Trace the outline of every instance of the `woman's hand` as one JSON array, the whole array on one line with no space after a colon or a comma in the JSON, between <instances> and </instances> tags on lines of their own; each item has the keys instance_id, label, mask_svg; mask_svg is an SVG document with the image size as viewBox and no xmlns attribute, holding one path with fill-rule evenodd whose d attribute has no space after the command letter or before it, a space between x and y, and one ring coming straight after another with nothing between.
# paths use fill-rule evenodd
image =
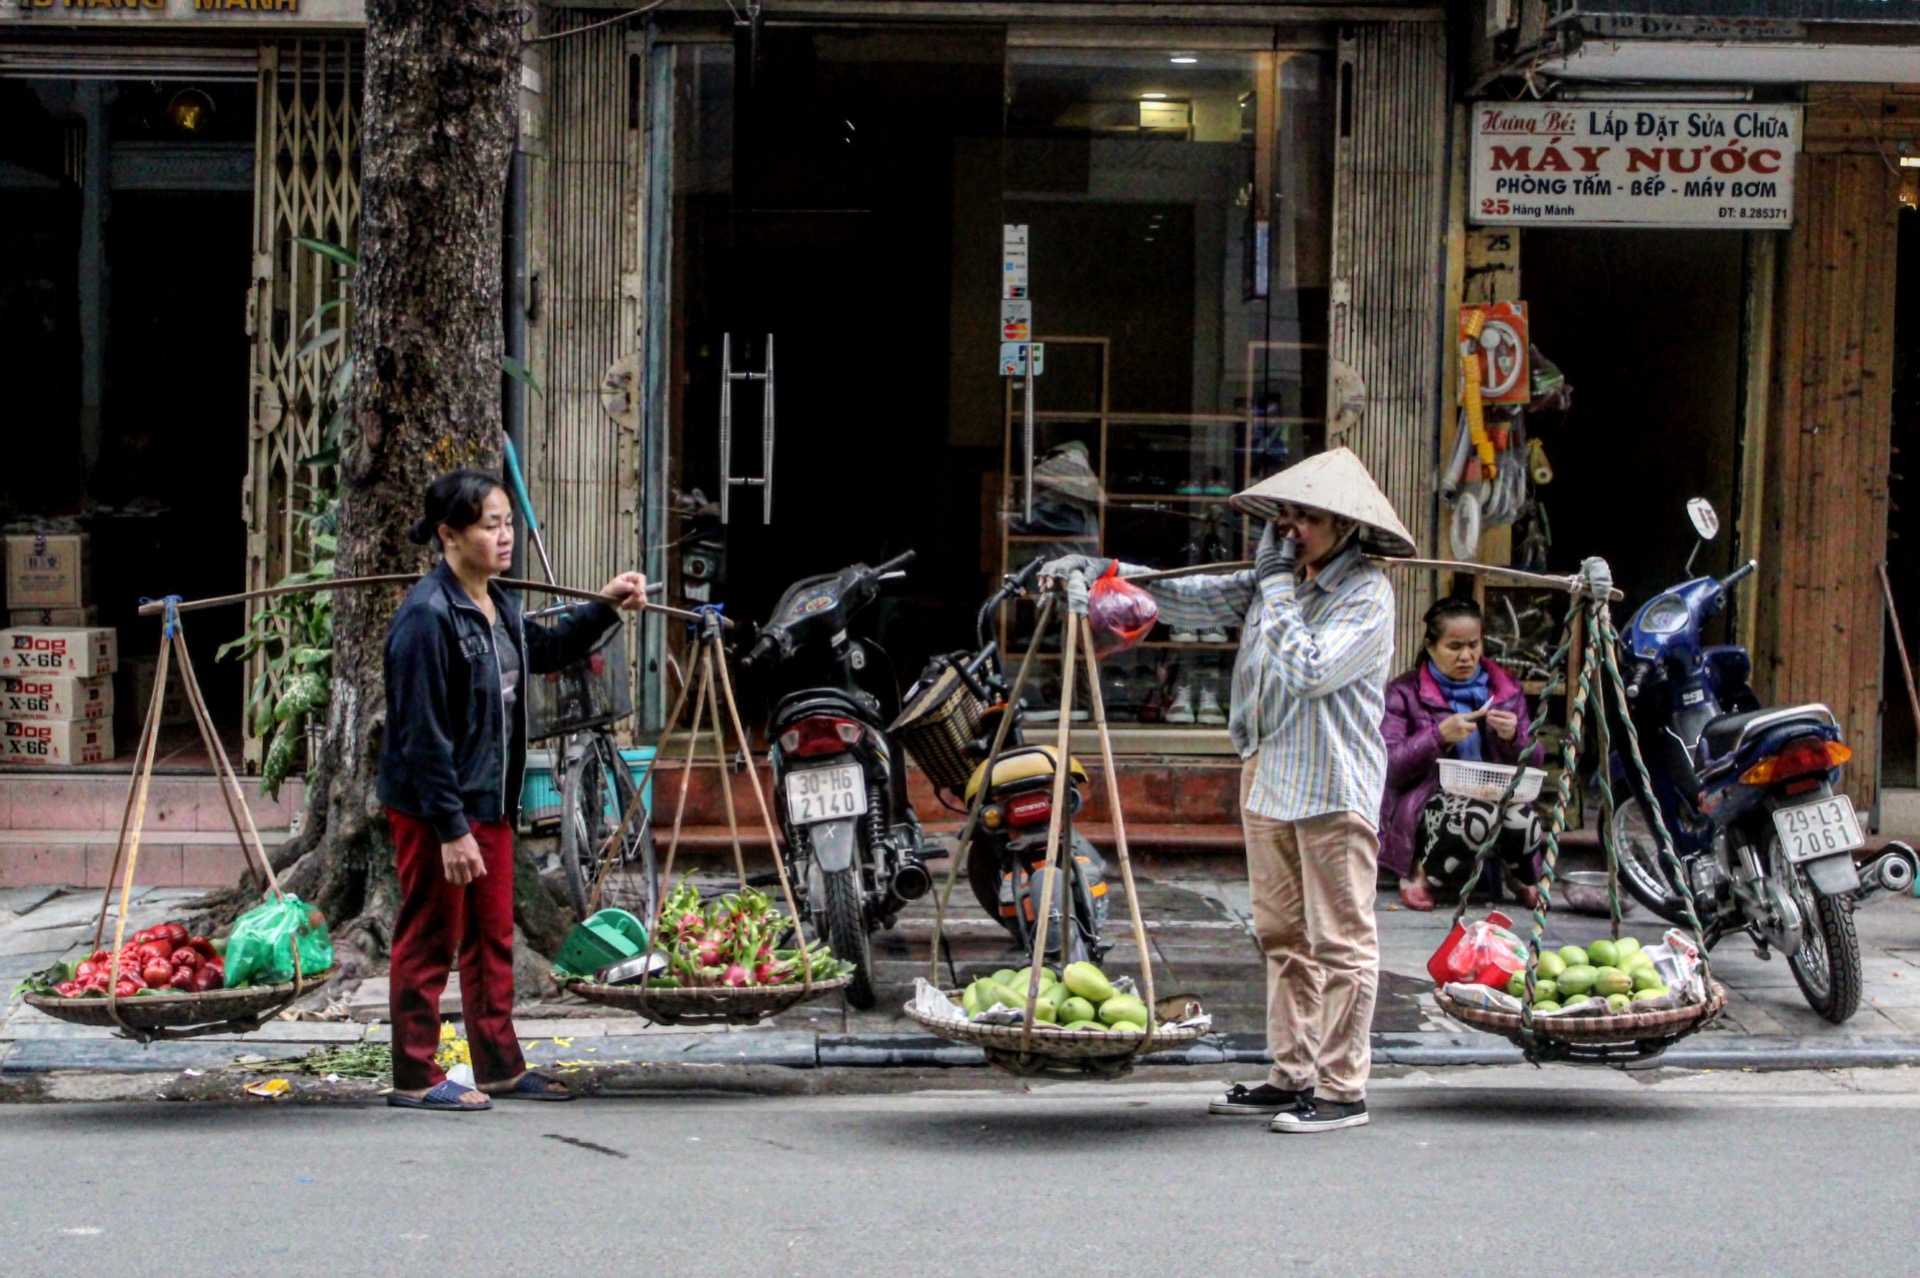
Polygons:
<instances>
[{"instance_id":1,"label":"woman's hand","mask_svg":"<svg viewBox=\"0 0 1920 1278\"><path fill-rule=\"evenodd\" d=\"M455 841L442 843L443 865L448 882L457 885L464 885L486 875L486 869L476 838L469 832Z\"/></svg>"},{"instance_id":2,"label":"woman's hand","mask_svg":"<svg viewBox=\"0 0 1920 1278\"><path fill-rule=\"evenodd\" d=\"M1485 710L1462 714L1454 714L1440 722L1439 731L1443 742L1449 745L1458 744L1474 734L1479 725L1478 721L1490 713Z\"/></svg>"},{"instance_id":3,"label":"woman's hand","mask_svg":"<svg viewBox=\"0 0 1920 1278\"><path fill-rule=\"evenodd\" d=\"M632 611L640 610L646 600L647 581L644 575L636 571L629 571L615 576L603 588L601 593L617 601L617 605L621 610Z\"/></svg>"},{"instance_id":4,"label":"woman's hand","mask_svg":"<svg viewBox=\"0 0 1920 1278\"><path fill-rule=\"evenodd\" d=\"M1507 741L1515 740L1518 728L1518 718L1516 713L1490 710L1485 712L1485 723L1500 740Z\"/></svg>"}]
</instances>

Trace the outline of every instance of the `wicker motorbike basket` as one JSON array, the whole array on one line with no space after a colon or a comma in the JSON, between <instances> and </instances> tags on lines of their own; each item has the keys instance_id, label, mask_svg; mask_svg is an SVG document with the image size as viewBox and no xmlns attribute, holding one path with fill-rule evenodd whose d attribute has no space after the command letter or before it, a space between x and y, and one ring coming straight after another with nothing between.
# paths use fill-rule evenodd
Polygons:
<instances>
[{"instance_id":1,"label":"wicker motorbike basket","mask_svg":"<svg viewBox=\"0 0 1920 1278\"><path fill-rule=\"evenodd\" d=\"M810 988L802 985L729 987L652 988L641 985L604 985L583 981L571 982L566 988L588 1001L631 1010L658 1024L752 1024L814 998L840 991L852 981L850 974L814 983Z\"/></svg>"},{"instance_id":2,"label":"wicker motorbike basket","mask_svg":"<svg viewBox=\"0 0 1920 1278\"><path fill-rule=\"evenodd\" d=\"M248 1018L289 1003L306 991L322 986L331 975L331 968L293 984L213 990L202 993L173 993L146 995L117 1000L118 1021L103 997L67 998L41 993L26 993L24 1002L50 1016L69 1023L102 1028L118 1028L123 1025L134 1030L155 1030L197 1025L215 1025Z\"/></svg>"},{"instance_id":3,"label":"wicker motorbike basket","mask_svg":"<svg viewBox=\"0 0 1920 1278\"><path fill-rule=\"evenodd\" d=\"M918 689L890 729L936 788L961 792L978 764L968 753L968 747L980 734L986 705L950 666L930 682Z\"/></svg>"},{"instance_id":4,"label":"wicker motorbike basket","mask_svg":"<svg viewBox=\"0 0 1920 1278\"><path fill-rule=\"evenodd\" d=\"M1467 1025L1502 1035L1544 1059L1579 1059L1615 1063L1656 1056L1681 1039L1705 1027L1721 1013L1727 1000L1724 987L1713 981L1706 1002L1670 1009L1603 1016L1571 1017L1536 1017L1533 1021L1534 1042L1530 1045L1523 1036L1521 1015L1465 1006L1438 989L1434 994L1442 1011Z\"/></svg>"},{"instance_id":5,"label":"wicker motorbike basket","mask_svg":"<svg viewBox=\"0 0 1920 1278\"><path fill-rule=\"evenodd\" d=\"M611 725L632 715L633 709L625 627L614 627L586 657L558 671L530 677L527 690L528 739L541 740L585 729Z\"/></svg>"},{"instance_id":6,"label":"wicker motorbike basket","mask_svg":"<svg viewBox=\"0 0 1920 1278\"><path fill-rule=\"evenodd\" d=\"M1041 1023L1032 1029L1030 1047L1023 1048L1028 1033L1023 1025L999 1025L940 1018L921 1013L908 1003L905 1013L929 1032L946 1040L981 1046L990 1063L1015 1074L1060 1076L1101 1075L1110 1077L1127 1071L1137 1056L1190 1044L1204 1035L1198 1027L1180 1027L1164 1023L1157 1025L1151 1039L1143 1047L1136 1037L1095 1030L1070 1030ZM1189 1002L1187 996L1177 995L1157 1001L1159 1013L1169 1016L1182 1015ZM961 1000L961 991L943 991L957 1006Z\"/></svg>"}]
</instances>

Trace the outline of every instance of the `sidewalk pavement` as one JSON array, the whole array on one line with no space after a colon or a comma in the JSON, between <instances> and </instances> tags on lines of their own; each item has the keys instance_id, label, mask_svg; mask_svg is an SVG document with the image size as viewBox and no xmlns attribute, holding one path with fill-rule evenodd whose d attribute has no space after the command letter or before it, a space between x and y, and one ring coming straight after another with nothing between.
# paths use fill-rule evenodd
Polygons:
<instances>
[{"instance_id":1,"label":"sidewalk pavement","mask_svg":"<svg viewBox=\"0 0 1920 1278\"><path fill-rule=\"evenodd\" d=\"M729 1067L933 1069L981 1065L979 1050L925 1035L899 1011L917 975L927 975L934 920L929 898L873 942L881 1003L866 1013L823 999L752 1028L655 1026L634 1015L564 997L519 1008L516 1022L532 1064L642 1086L649 1070L670 1065L711 1072L720 1086ZM1807 1009L1784 960L1760 961L1746 942L1729 938L1713 955L1716 974L1730 992L1723 1018L1653 1062L1670 1067L1781 1069L1920 1064L1920 900L1879 896L1855 913L1864 951L1866 992L1860 1012L1844 1026L1829 1025ZM1244 878L1188 871L1141 881L1141 901L1159 992L1196 995L1215 1016L1216 1035L1187 1050L1154 1054L1142 1068L1256 1066L1263 1061L1264 986ZM142 1046L101 1030L58 1022L16 1001L0 1023L0 1094L32 1078L68 1071L147 1075L223 1069L241 1058L295 1058L320 1046L385 1040L385 981L376 979L342 992L353 1020L277 1020L251 1036L217 1036ZM1424 964L1451 925L1451 912L1412 913L1383 890L1379 912L1382 955L1380 997L1373 1030L1378 1067L1508 1064L1522 1059L1510 1042L1450 1022L1434 1004ZM98 892L51 889L0 889L0 992L56 960L91 949ZM1024 963L1003 931L979 912L961 883L946 933L960 979ZM136 889L128 924L134 929L184 915L193 890ZM1557 912L1549 918L1548 944L1585 943L1606 934L1607 921ZM1104 965L1112 972L1136 972L1139 964L1117 883L1110 932L1120 940ZM1665 927L1637 908L1628 915L1624 929L1651 942ZM457 985L442 1008L457 1013Z\"/></svg>"}]
</instances>

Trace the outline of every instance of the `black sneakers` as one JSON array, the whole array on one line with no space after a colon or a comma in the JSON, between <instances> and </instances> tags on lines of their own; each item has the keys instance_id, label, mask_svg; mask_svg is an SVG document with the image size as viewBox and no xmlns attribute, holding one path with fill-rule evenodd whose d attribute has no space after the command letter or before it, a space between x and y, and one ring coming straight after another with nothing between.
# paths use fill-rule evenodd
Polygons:
<instances>
[{"instance_id":1,"label":"black sneakers","mask_svg":"<svg viewBox=\"0 0 1920 1278\"><path fill-rule=\"evenodd\" d=\"M1287 1134L1323 1132L1366 1125L1369 1119L1366 1103L1362 1100L1345 1103L1315 1099L1310 1096L1293 1107L1277 1113L1270 1124L1270 1130Z\"/></svg>"},{"instance_id":2,"label":"black sneakers","mask_svg":"<svg viewBox=\"0 0 1920 1278\"><path fill-rule=\"evenodd\" d=\"M1276 1087L1267 1082L1251 1088L1243 1084L1235 1084L1224 1094L1209 1104L1208 1113L1216 1115L1241 1116L1271 1116L1312 1100L1312 1090L1295 1091Z\"/></svg>"}]
</instances>

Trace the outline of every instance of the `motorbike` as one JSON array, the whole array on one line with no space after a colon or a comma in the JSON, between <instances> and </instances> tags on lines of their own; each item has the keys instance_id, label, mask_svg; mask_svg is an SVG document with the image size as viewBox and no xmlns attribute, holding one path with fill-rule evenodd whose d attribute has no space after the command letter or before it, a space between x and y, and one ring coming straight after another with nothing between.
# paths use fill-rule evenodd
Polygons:
<instances>
[{"instance_id":1,"label":"motorbike","mask_svg":"<svg viewBox=\"0 0 1920 1278\"><path fill-rule=\"evenodd\" d=\"M895 749L886 727L898 710L899 695L885 651L872 641L850 637L850 621L877 598L883 582L899 579L915 555L911 550L872 568L862 564L795 582L784 594L741 664L767 671L772 699L768 736L784 859L802 913L837 956L855 966L846 997L855 1008L870 1008L876 1003L870 933L893 924L901 908L930 889L921 825L907 799L904 755Z\"/></svg>"},{"instance_id":2,"label":"motorbike","mask_svg":"<svg viewBox=\"0 0 1920 1278\"><path fill-rule=\"evenodd\" d=\"M983 787L986 792L970 843L962 849L971 888L981 908L1004 927L1023 951L1031 952L1049 851L1047 836L1060 757L1056 746L1029 743L1021 730L1027 707L1010 699L1010 681L991 631L1001 604L1032 593L1043 559L1036 559L1019 572L1007 575L976 616L976 649L935 658L909 693L903 721L952 723L956 717L929 715L931 699L953 696L972 697L980 711L976 733L933 753L946 758L919 757L924 770L970 810ZM1070 823L1083 804L1088 775L1078 760L1069 755L1065 819L1070 853L1048 914L1048 957L1056 962L1099 961L1112 946L1103 938L1109 910L1103 857ZM987 768L994 738L1004 717L1012 716L999 758Z\"/></svg>"},{"instance_id":3,"label":"motorbike","mask_svg":"<svg viewBox=\"0 0 1920 1278\"><path fill-rule=\"evenodd\" d=\"M1628 712L1638 735L1651 786L1616 752L1608 764L1616 793L1628 796L1615 810L1613 832L1623 879L1633 897L1663 920L1682 923L1690 903L1708 947L1737 932L1751 937L1761 958L1782 954L1811 1007L1830 1022L1843 1023L1857 1010L1861 994L1861 955L1851 912L1873 888L1912 885L1913 852L1894 844L1861 871L1854 854L1865 842L1851 801L1838 791L1842 767L1852 756L1834 714L1822 703L1764 708L1750 687L1751 659L1743 647L1703 644L1702 630L1758 565L1751 559L1724 577L1694 576L1651 599L1636 612L1620 641ZM1710 503L1696 497L1687 507L1698 536L1686 570L1720 526ZM1659 854L1648 804L1657 804L1681 866L1676 879Z\"/></svg>"}]
</instances>

